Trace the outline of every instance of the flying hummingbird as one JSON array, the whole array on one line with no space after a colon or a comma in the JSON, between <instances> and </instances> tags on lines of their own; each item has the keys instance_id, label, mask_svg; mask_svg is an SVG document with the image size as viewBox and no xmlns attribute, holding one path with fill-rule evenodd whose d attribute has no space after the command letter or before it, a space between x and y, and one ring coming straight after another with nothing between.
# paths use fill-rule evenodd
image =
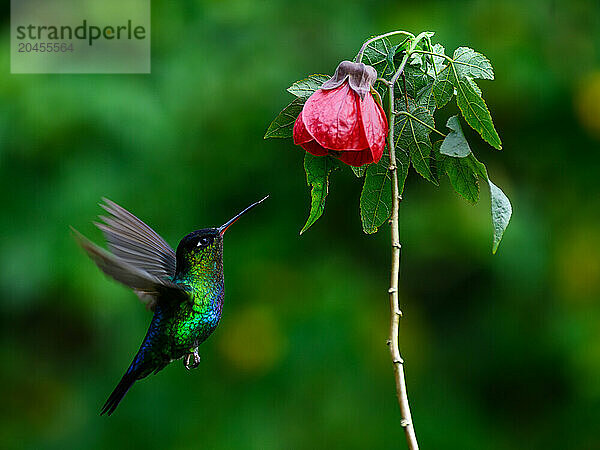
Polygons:
<instances>
[{"instance_id":1,"label":"flying hummingbird","mask_svg":"<svg viewBox=\"0 0 600 450\"><path fill-rule=\"evenodd\" d=\"M132 289L154 314L148 330L139 350L122 378L102 408L101 413L111 415L134 382L161 370L171 362L183 358L184 365L188 370L197 367L200 361L198 346L215 330L221 317L224 295L223 256L223 236L226 230L244 214L265 200L267 197L249 206L220 227L200 229L189 234L181 240L175 252L154 230L128 211L106 198L101 206L109 215L100 217L104 223L94 223L102 231L108 243L109 252L96 245L73 229L77 241L101 270L107 275Z\"/></svg>"}]
</instances>

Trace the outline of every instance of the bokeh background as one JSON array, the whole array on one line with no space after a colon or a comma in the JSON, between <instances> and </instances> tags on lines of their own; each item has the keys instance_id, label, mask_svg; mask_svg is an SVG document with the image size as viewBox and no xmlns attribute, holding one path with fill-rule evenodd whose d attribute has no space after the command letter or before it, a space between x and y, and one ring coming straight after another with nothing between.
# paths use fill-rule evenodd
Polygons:
<instances>
[{"instance_id":1,"label":"bokeh background","mask_svg":"<svg viewBox=\"0 0 600 450\"><path fill-rule=\"evenodd\" d=\"M473 149L513 202L514 215L498 254L492 257L488 190L475 208L460 199L445 181L438 189L411 173L401 208L401 300L405 316L401 326L401 343L416 430L423 449L600 449L600 151L600 8L597 1L342 1L154 1L152 5L152 75L9 75L8 4L3 9L0 62L0 184L2 195L0 222L0 448L14 449L376 449L405 448L388 354L388 232L364 236L358 213L359 184L349 170L334 176L324 217L302 237L297 236L308 211L309 196L302 168L303 154L287 140L262 140L271 119L293 98L284 89L309 73L332 73L339 61L353 56L366 36L396 29L432 30L449 51L463 44L486 53L494 65L497 81L480 83L505 147L499 153L468 132ZM135 386L112 417L98 417L99 409L127 367L146 330L150 316L128 290L106 279L76 246L69 232L70 224L99 242L102 238L91 223L101 211L97 204L104 195L122 204L158 230L173 246L189 231L221 222L268 192L272 198L229 231L225 244L226 302L221 326L201 348L202 363L196 371L186 372L179 361Z\"/></svg>"}]
</instances>

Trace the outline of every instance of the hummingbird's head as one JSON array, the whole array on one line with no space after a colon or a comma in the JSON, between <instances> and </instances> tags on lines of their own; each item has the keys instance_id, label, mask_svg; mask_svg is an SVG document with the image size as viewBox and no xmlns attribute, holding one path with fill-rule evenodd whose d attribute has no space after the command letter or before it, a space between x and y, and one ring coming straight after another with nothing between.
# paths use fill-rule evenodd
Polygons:
<instances>
[{"instance_id":1,"label":"hummingbird's head","mask_svg":"<svg viewBox=\"0 0 600 450\"><path fill-rule=\"evenodd\" d=\"M219 232L218 228L207 228L192 232L183 238L178 245L176 253L176 277L178 278L190 276L194 277L219 272L222 268L222 257L223 237Z\"/></svg>"},{"instance_id":2,"label":"hummingbird's head","mask_svg":"<svg viewBox=\"0 0 600 450\"><path fill-rule=\"evenodd\" d=\"M207 269L212 268L216 265L220 266L222 262L223 237L228 228L247 212L265 200L268 196L261 200L252 204L239 213L224 224L219 227L213 228L207 228L195 231L189 234L182 239L179 244L176 252L177 266L177 272L186 272L195 267L203 266Z\"/></svg>"},{"instance_id":3,"label":"hummingbird's head","mask_svg":"<svg viewBox=\"0 0 600 450\"><path fill-rule=\"evenodd\" d=\"M222 248L223 236L219 233L218 228L207 228L192 232L182 239L179 244L176 252L178 262L181 256L188 256L194 254L215 252Z\"/></svg>"}]
</instances>

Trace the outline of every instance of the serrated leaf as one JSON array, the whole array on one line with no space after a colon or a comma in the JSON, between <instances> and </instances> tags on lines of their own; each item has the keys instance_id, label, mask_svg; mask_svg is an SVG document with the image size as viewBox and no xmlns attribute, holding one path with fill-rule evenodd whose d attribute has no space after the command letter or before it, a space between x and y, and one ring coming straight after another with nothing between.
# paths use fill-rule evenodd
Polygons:
<instances>
[{"instance_id":1,"label":"serrated leaf","mask_svg":"<svg viewBox=\"0 0 600 450\"><path fill-rule=\"evenodd\" d=\"M481 97L482 97L482 92L478 85L476 84L472 78L468 77L469 78L465 78L465 79L471 86L476 93Z\"/></svg>"},{"instance_id":2,"label":"serrated leaf","mask_svg":"<svg viewBox=\"0 0 600 450\"><path fill-rule=\"evenodd\" d=\"M429 111L433 115L436 109L437 105L433 88L434 84L433 80L420 90L417 95L416 102L417 105L423 107Z\"/></svg>"},{"instance_id":3,"label":"serrated leaf","mask_svg":"<svg viewBox=\"0 0 600 450\"><path fill-rule=\"evenodd\" d=\"M287 89L287 91L299 98L305 100L309 98L315 91L319 89L324 82L331 78L330 76L322 74L313 74L306 78L295 82L294 84Z\"/></svg>"},{"instance_id":4,"label":"serrated leaf","mask_svg":"<svg viewBox=\"0 0 600 450\"><path fill-rule=\"evenodd\" d=\"M433 80L421 69L421 66L415 65L406 65L403 73L404 79L401 76L398 81L398 96L402 95L406 87L406 92L410 98L417 99L419 92Z\"/></svg>"},{"instance_id":5,"label":"serrated leaf","mask_svg":"<svg viewBox=\"0 0 600 450\"><path fill-rule=\"evenodd\" d=\"M484 140L497 149L502 149L501 141L495 129L488 109L482 97L481 91L472 78L490 79L494 78L493 70L490 61L483 55L467 47L460 47L454 51L453 57L448 64L436 77L432 87L438 109L444 107L455 93L457 97L457 103L467 123L481 135ZM439 57L432 56L433 61Z\"/></svg>"},{"instance_id":6,"label":"serrated leaf","mask_svg":"<svg viewBox=\"0 0 600 450\"><path fill-rule=\"evenodd\" d=\"M453 78L452 67L449 65L440 72L435 80L434 80L432 89L435 97L437 107L441 108L447 104L450 100L454 94L455 90L453 82Z\"/></svg>"},{"instance_id":7,"label":"serrated leaf","mask_svg":"<svg viewBox=\"0 0 600 450\"><path fill-rule=\"evenodd\" d=\"M475 78L493 80L494 78L494 73L491 63L483 54L479 53L468 47L458 47L453 54L453 58L456 71L459 78L464 78L468 77Z\"/></svg>"},{"instance_id":8,"label":"serrated leaf","mask_svg":"<svg viewBox=\"0 0 600 450\"><path fill-rule=\"evenodd\" d=\"M423 64L423 58L421 54L417 53L412 53L409 58L408 63L410 65L418 66L422 66Z\"/></svg>"},{"instance_id":9,"label":"serrated leaf","mask_svg":"<svg viewBox=\"0 0 600 450\"><path fill-rule=\"evenodd\" d=\"M502 190L495 185L492 181L488 179L490 189L491 203L491 212L493 228L493 238L492 253L495 254L512 215L512 206L509 200Z\"/></svg>"},{"instance_id":10,"label":"serrated leaf","mask_svg":"<svg viewBox=\"0 0 600 450\"><path fill-rule=\"evenodd\" d=\"M392 47L390 41L386 38L374 41L367 45L363 54L362 62L373 67L377 70L378 76L384 78L393 73L393 66L388 62L387 57Z\"/></svg>"},{"instance_id":11,"label":"serrated leaf","mask_svg":"<svg viewBox=\"0 0 600 450\"><path fill-rule=\"evenodd\" d=\"M340 165L339 161L328 156L315 156L309 153L305 154L304 164L307 180L307 185L311 187L311 209L306 223L300 232L301 235L314 224L323 213L325 206L325 201L328 193L329 181L329 176L331 172L337 169Z\"/></svg>"},{"instance_id":12,"label":"serrated leaf","mask_svg":"<svg viewBox=\"0 0 600 450\"><path fill-rule=\"evenodd\" d=\"M441 154L453 157L463 158L467 156L472 152L462 130L458 117L456 115L449 118L446 125L451 130L447 135L442 144L440 150Z\"/></svg>"},{"instance_id":13,"label":"serrated leaf","mask_svg":"<svg viewBox=\"0 0 600 450\"><path fill-rule=\"evenodd\" d=\"M263 139L272 138L288 138L293 136L293 126L304 105L304 100L296 98L287 106L280 113L272 122L269 126Z\"/></svg>"},{"instance_id":14,"label":"serrated leaf","mask_svg":"<svg viewBox=\"0 0 600 450\"><path fill-rule=\"evenodd\" d=\"M436 98L436 104L439 109L448 102L454 93L457 97L457 103L463 116L469 125L481 135L484 140L497 149L502 149L501 141L494 127L490 113L482 97L481 90L473 80L473 78L493 79L493 72L490 62L481 54L467 47L459 47L445 69L438 75L434 82L433 91Z\"/></svg>"},{"instance_id":15,"label":"serrated leaf","mask_svg":"<svg viewBox=\"0 0 600 450\"><path fill-rule=\"evenodd\" d=\"M390 216L392 208L392 198L391 179L389 171L389 158L386 154L377 164L370 164L366 172L365 180L360 198L360 206L362 226L365 233L370 234L377 232L378 229Z\"/></svg>"},{"instance_id":16,"label":"serrated leaf","mask_svg":"<svg viewBox=\"0 0 600 450\"><path fill-rule=\"evenodd\" d=\"M396 147L409 153L411 162L416 171L427 180L437 185L438 183L431 169L432 149L431 142L429 136L431 129L435 127L434 119L428 110L422 107L418 106L411 110L409 114L402 114L402 109L405 109L400 98L397 103L396 108L400 110L400 114L397 118L396 131Z\"/></svg>"},{"instance_id":17,"label":"serrated leaf","mask_svg":"<svg viewBox=\"0 0 600 450\"><path fill-rule=\"evenodd\" d=\"M435 79L440 72L446 67L445 49L440 43L435 44L431 50L435 55L431 55L429 66L428 64L427 74L431 77ZM439 54L441 56L435 56Z\"/></svg>"},{"instance_id":18,"label":"serrated leaf","mask_svg":"<svg viewBox=\"0 0 600 450\"><path fill-rule=\"evenodd\" d=\"M501 141L494 127L490 113L485 102L481 96L480 91L474 82L470 79L457 79L455 75L453 82L456 89L457 103L463 116L469 125L480 134L483 139L495 148L502 149Z\"/></svg>"},{"instance_id":19,"label":"serrated leaf","mask_svg":"<svg viewBox=\"0 0 600 450\"><path fill-rule=\"evenodd\" d=\"M479 198L479 190L478 177L474 170L470 159L475 157L471 153L469 157L464 158L452 157L447 157L443 159L444 170L448 176L455 191L468 201L475 204Z\"/></svg>"}]
</instances>

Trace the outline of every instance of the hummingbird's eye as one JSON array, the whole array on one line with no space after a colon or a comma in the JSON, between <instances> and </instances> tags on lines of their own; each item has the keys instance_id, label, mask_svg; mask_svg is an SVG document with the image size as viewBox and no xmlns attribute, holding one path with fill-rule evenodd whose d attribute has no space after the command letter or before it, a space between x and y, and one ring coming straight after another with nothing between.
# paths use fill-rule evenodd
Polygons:
<instances>
[{"instance_id":1,"label":"hummingbird's eye","mask_svg":"<svg viewBox=\"0 0 600 450\"><path fill-rule=\"evenodd\" d=\"M204 247L209 245L211 241L211 239L207 237L203 237L199 239L197 246L200 247Z\"/></svg>"}]
</instances>

